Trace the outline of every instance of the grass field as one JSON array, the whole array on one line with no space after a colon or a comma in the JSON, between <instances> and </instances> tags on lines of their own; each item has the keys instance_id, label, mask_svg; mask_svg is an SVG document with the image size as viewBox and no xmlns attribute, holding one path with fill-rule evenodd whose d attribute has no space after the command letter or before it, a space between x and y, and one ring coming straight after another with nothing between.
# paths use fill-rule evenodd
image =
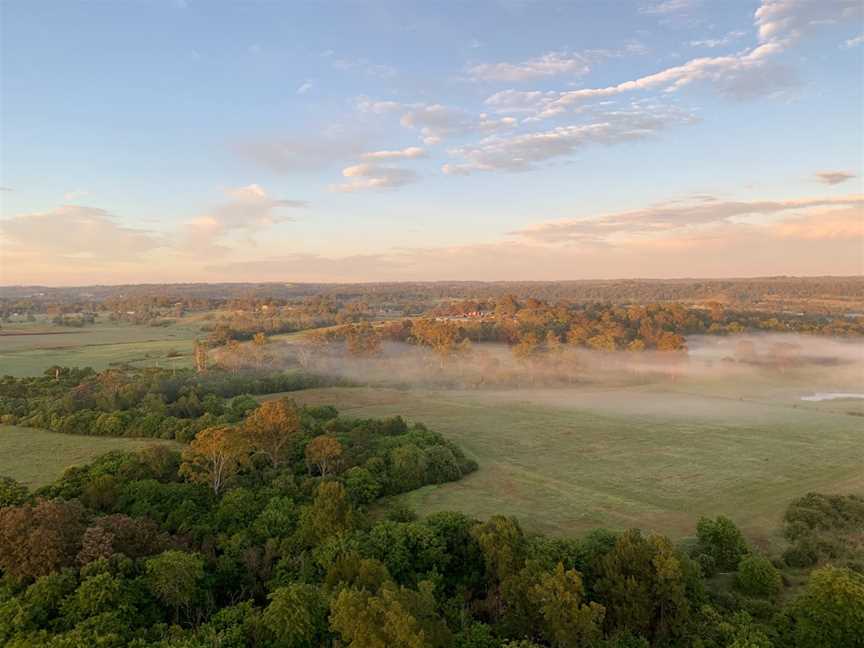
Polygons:
<instances>
[{"instance_id":1,"label":"grass field","mask_svg":"<svg viewBox=\"0 0 864 648\"><path fill-rule=\"evenodd\" d=\"M101 370L118 363L129 363L141 365L160 365L164 367L182 367L191 365L192 340L199 334L200 320L185 318L172 326L156 327L123 323L101 322L81 328L67 328L47 325L40 322L7 326L0 332L0 375L28 376L41 374L44 370L54 365L83 367L88 366Z\"/></svg>"},{"instance_id":2,"label":"grass field","mask_svg":"<svg viewBox=\"0 0 864 648\"><path fill-rule=\"evenodd\" d=\"M1 425L0 430L0 475L9 476L25 484L31 489L47 484L61 475L66 468L85 463L99 455L114 450L135 450L155 444L166 444L179 447L179 444L163 440L92 437L63 434L36 429Z\"/></svg>"},{"instance_id":3,"label":"grass field","mask_svg":"<svg viewBox=\"0 0 864 648\"><path fill-rule=\"evenodd\" d=\"M404 415L450 437L480 463L479 471L458 482L421 489L402 497L421 513L456 509L482 518L497 513L517 516L528 528L555 534L572 533L599 526L615 528L639 527L659 531L677 538L692 535L699 515L727 514L759 542L772 543L788 501L809 491L864 493L864 420L835 409L800 406L792 396L769 398L754 385L651 385L605 389L591 387L510 391L435 391L370 388L325 388L291 394L308 404L333 404L350 416Z\"/></svg>"}]
</instances>

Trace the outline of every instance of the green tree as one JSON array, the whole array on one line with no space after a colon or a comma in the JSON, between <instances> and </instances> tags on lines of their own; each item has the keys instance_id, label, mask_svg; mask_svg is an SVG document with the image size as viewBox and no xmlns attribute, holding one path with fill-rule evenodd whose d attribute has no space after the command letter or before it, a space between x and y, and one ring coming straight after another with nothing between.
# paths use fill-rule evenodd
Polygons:
<instances>
[{"instance_id":1,"label":"green tree","mask_svg":"<svg viewBox=\"0 0 864 648\"><path fill-rule=\"evenodd\" d=\"M11 506L16 506L22 504L26 499L28 495L28 491L26 487L10 477L0 476L0 508Z\"/></svg>"},{"instance_id":2,"label":"green tree","mask_svg":"<svg viewBox=\"0 0 864 648\"><path fill-rule=\"evenodd\" d=\"M723 571L732 571L736 569L741 559L748 551L747 543L737 526L729 518L719 515L716 519L700 518L697 524L697 543L696 552L710 557L718 570Z\"/></svg>"},{"instance_id":3,"label":"green tree","mask_svg":"<svg viewBox=\"0 0 864 648\"><path fill-rule=\"evenodd\" d=\"M788 614L791 620L790 644L798 648L864 648L864 577L849 570L829 566L812 572L804 592L789 605Z\"/></svg>"},{"instance_id":4,"label":"green tree","mask_svg":"<svg viewBox=\"0 0 864 648\"><path fill-rule=\"evenodd\" d=\"M330 626L339 634L347 648L447 648L451 647L452 636L435 611L436 606L431 584L424 582L417 591L387 583L376 594L365 590L342 589L331 604Z\"/></svg>"},{"instance_id":5,"label":"green tree","mask_svg":"<svg viewBox=\"0 0 864 648\"><path fill-rule=\"evenodd\" d=\"M263 625L272 636L274 648L315 648L324 644L323 640L327 630L327 602L318 588L312 585L297 583L293 583L285 587L279 587L268 595L269 602L262 615Z\"/></svg>"},{"instance_id":6,"label":"green tree","mask_svg":"<svg viewBox=\"0 0 864 648\"><path fill-rule=\"evenodd\" d=\"M145 561L145 568L148 584L151 590L163 603L174 609L175 621L179 618L179 608L188 608L193 602L204 574L204 559L199 555L176 550L170 550Z\"/></svg>"},{"instance_id":7,"label":"green tree","mask_svg":"<svg viewBox=\"0 0 864 648\"><path fill-rule=\"evenodd\" d=\"M554 570L542 576L537 584L532 588L529 596L534 604L538 607L542 621L543 634L552 645L561 648L577 648L602 637L602 625L605 614L603 606L593 602L584 603L584 589L581 576L576 570L565 570L563 564L559 563Z\"/></svg>"},{"instance_id":8,"label":"green tree","mask_svg":"<svg viewBox=\"0 0 864 648\"><path fill-rule=\"evenodd\" d=\"M740 561L736 578L736 587L746 594L759 597L774 597L778 595L782 587L782 580L781 575L768 558L756 554L752 554L745 557Z\"/></svg>"},{"instance_id":9,"label":"green tree","mask_svg":"<svg viewBox=\"0 0 864 648\"><path fill-rule=\"evenodd\" d=\"M595 586L598 600L606 609L606 629L611 632L616 631L630 632L655 640L671 641L685 631L689 615L686 576L681 558L677 556L669 540L660 536L643 537L639 530L629 530L620 537L611 551L601 557L598 572L599 578Z\"/></svg>"}]
</instances>

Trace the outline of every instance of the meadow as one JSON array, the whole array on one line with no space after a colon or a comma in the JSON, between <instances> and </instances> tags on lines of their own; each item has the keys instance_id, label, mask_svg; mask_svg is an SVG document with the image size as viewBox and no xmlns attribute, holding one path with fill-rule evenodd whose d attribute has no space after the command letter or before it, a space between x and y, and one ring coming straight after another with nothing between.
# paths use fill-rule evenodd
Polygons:
<instances>
[{"instance_id":1,"label":"meadow","mask_svg":"<svg viewBox=\"0 0 864 648\"><path fill-rule=\"evenodd\" d=\"M104 453L115 450L135 450L156 444L167 444L180 448L176 443L161 440L79 436L51 432L44 430L14 426L0 425L0 475L11 477L32 489L47 484L60 476L66 468L75 465L81 465Z\"/></svg>"},{"instance_id":2,"label":"meadow","mask_svg":"<svg viewBox=\"0 0 864 648\"><path fill-rule=\"evenodd\" d=\"M27 376L38 375L51 366L89 366L100 371L115 364L128 363L141 366L183 367L191 365L192 340L200 334L200 320L196 318L185 318L169 326L138 325L121 322L102 321L80 328L69 328L53 326L40 322L5 325L0 334L0 375Z\"/></svg>"},{"instance_id":3,"label":"meadow","mask_svg":"<svg viewBox=\"0 0 864 648\"><path fill-rule=\"evenodd\" d=\"M791 500L810 491L864 494L864 419L854 414L857 402L799 403L803 386L785 377L786 391L780 394L781 382L738 378L669 383L520 390L406 390L370 387L312 389L291 395L306 404L332 404L347 414L362 417L398 415L423 423L452 439L480 464L480 470L456 483L422 488L401 497L421 514L454 509L482 518L495 514L516 515L528 529L557 535L574 534L599 526L615 528L643 527L678 539L692 535L699 516L724 514L734 519L754 541L769 545L776 541L781 515Z\"/></svg>"}]
</instances>

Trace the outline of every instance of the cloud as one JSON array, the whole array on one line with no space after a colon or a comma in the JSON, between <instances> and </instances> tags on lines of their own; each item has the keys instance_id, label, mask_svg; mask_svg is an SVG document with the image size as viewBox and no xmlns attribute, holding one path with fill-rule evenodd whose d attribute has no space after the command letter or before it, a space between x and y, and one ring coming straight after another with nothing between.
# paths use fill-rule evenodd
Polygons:
<instances>
[{"instance_id":1,"label":"cloud","mask_svg":"<svg viewBox=\"0 0 864 648\"><path fill-rule=\"evenodd\" d=\"M864 243L864 211L860 208L851 208L815 214L789 220L773 225L772 230L775 235L782 238L790 238L813 241L837 239Z\"/></svg>"},{"instance_id":2,"label":"cloud","mask_svg":"<svg viewBox=\"0 0 864 648\"><path fill-rule=\"evenodd\" d=\"M563 126L548 130L506 137L496 136L487 137L475 145L456 148L449 151L452 155L465 159L464 163L445 164L441 169L447 175L466 175L476 171L523 171L535 168L537 164L558 157L570 155L580 148L594 144L612 144L648 137L671 126L689 124L695 121L694 116L679 109L647 104L624 110L604 110L592 115L592 120L587 124Z\"/></svg>"},{"instance_id":3,"label":"cloud","mask_svg":"<svg viewBox=\"0 0 864 648\"><path fill-rule=\"evenodd\" d=\"M356 101L356 109L362 112L377 114L383 114L399 110L403 107L401 103L394 101L380 101L371 99L366 96L359 96Z\"/></svg>"},{"instance_id":4,"label":"cloud","mask_svg":"<svg viewBox=\"0 0 864 648\"><path fill-rule=\"evenodd\" d=\"M396 76L397 72L395 68L388 65L374 64L365 58L349 59L333 58L335 53L331 50L327 50L322 55L326 58L330 58L332 67L337 70L345 72L358 72L372 78L383 79L390 79Z\"/></svg>"},{"instance_id":5,"label":"cloud","mask_svg":"<svg viewBox=\"0 0 864 648\"><path fill-rule=\"evenodd\" d=\"M688 11L692 9L699 4L698 0L663 0L644 5L639 9L640 13L655 15L664 15L678 13Z\"/></svg>"},{"instance_id":6,"label":"cloud","mask_svg":"<svg viewBox=\"0 0 864 648\"><path fill-rule=\"evenodd\" d=\"M864 12L864 5L858 0L764 0L754 15L754 25L757 30L759 43L755 46L727 56L702 57L632 80L609 86L554 92L521 92L510 89L491 95L486 101L486 105L503 112L512 111L531 112L537 120L553 117L572 110L590 100L611 97L637 91L659 90L665 92L674 92L686 86L699 82L711 83L720 94L734 98L743 99L770 94L794 84L796 80L791 70L772 59L813 30L824 24L859 20ZM651 6L650 13L667 13L689 5L690 3L672 0Z\"/></svg>"},{"instance_id":7,"label":"cloud","mask_svg":"<svg viewBox=\"0 0 864 648\"><path fill-rule=\"evenodd\" d=\"M730 44L732 42L741 38L747 34L743 31L739 30L733 30L718 38L709 38L698 40L691 40L688 44L692 47L700 47L715 48Z\"/></svg>"},{"instance_id":8,"label":"cloud","mask_svg":"<svg viewBox=\"0 0 864 648\"><path fill-rule=\"evenodd\" d=\"M439 104L415 104L407 106L408 110L400 117L400 123L403 127L416 129L420 130L424 143L431 145L437 144L444 138L480 133L487 133L503 129L510 129L517 125L516 120L510 117L498 118L482 113L478 116L461 109L453 108Z\"/></svg>"},{"instance_id":9,"label":"cloud","mask_svg":"<svg viewBox=\"0 0 864 648\"><path fill-rule=\"evenodd\" d=\"M335 192L348 193L365 190L390 189L400 187L414 182L419 178L413 170L382 166L374 164L364 163L345 168L342 172L343 177L349 178L349 182L337 185L331 185L330 190Z\"/></svg>"},{"instance_id":10,"label":"cloud","mask_svg":"<svg viewBox=\"0 0 864 648\"><path fill-rule=\"evenodd\" d=\"M426 151L420 147L408 147L400 150L383 150L364 153L361 157L366 160L381 160L404 159L416 159L426 157Z\"/></svg>"},{"instance_id":11,"label":"cloud","mask_svg":"<svg viewBox=\"0 0 864 648\"><path fill-rule=\"evenodd\" d=\"M0 192L9 192L13 191L13 189L9 187L4 186L0 186Z\"/></svg>"},{"instance_id":12,"label":"cloud","mask_svg":"<svg viewBox=\"0 0 864 648\"><path fill-rule=\"evenodd\" d=\"M24 258L42 259L46 262L61 259L71 262L86 262L99 265L109 263L135 261L145 253L168 244L165 238L146 230L123 226L117 218L105 210L93 207L66 205L47 212L24 214L0 221L0 234L9 242L4 248L4 254Z\"/></svg>"},{"instance_id":13,"label":"cloud","mask_svg":"<svg viewBox=\"0 0 864 648\"><path fill-rule=\"evenodd\" d=\"M476 80L489 81L522 82L530 81L562 75L582 76L588 73L590 69L587 59L581 55L564 52L549 52L539 57L520 63L487 63L470 66L467 71L470 77Z\"/></svg>"},{"instance_id":14,"label":"cloud","mask_svg":"<svg viewBox=\"0 0 864 648\"><path fill-rule=\"evenodd\" d=\"M315 136L301 136L262 138L232 143L232 149L238 154L278 173L313 172L323 170L352 159L361 154L366 146L366 138L360 135L334 131Z\"/></svg>"},{"instance_id":15,"label":"cloud","mask_svg":"<svg viewBox=\"0 0 864 648\"><path fill-rule=\"evenodd\" d=\"M63 197L65 201L70 202L82 197L88 196L89 192L85 190L77 190L77 189L65 193Z\"/></svg>"},{"instance_id":16,"label":"cloud","mask_svg":"<svg viewBox=\"0 0 864 648\"><path fill-rule=\"evenodd\" d=\"M857 176L846 172L837 171L830 172L826 171L824 172L818 172L815 174L818 181L828 185L834 185L842 183Z\"/></svg>"},{"instance_id":17,"label":"cloud","mask_svg":"<svg viewBox=\"0 0 864 648\"><path fill-rule=\"evenodd\" d=\"M238 233L248 238L252 237L256 232L281 222L291 220L284 213L284 209L295 209L307 207L306 201L278 199L271 198L263 188L256 183L241 187L226 190L227 202L214 206L186 224L184 228L184 244L188 249L199 252L204 249L214 252L227 251L223 244L225 239L233 234Z\"/></svg>"},{"instance_id":18,"label":"cloud","mask_svg":"<svg viewBox=\"0 0 864 648\"><path fill-rule=\"evenodd\" d=\"M303 95L307 93L312 87L312 83L310 81L306 81L298 87L297 91L296 91L298 95Z\"/></svg>"},{"instance_id":19,"label":"cloud","mask_svg":"<svg viewBox=\"0 0 864 648\"><path fill-rule=\"evenodd\" d=\"M844 42L844 47L849 48L853 48L858 46L864 44L864 33L863 33L855 37L848 39Z\"/></svg>"},{"instance_id":20,"label":"cloud","mask_svg":"<svg viewBox=\"0 0 864 648\"><path fill-rule=\"evenodd\" d=\"M613 97L635 91L658 90L672 92L699 81L712 82L722 94L742 98L774 91L791 84L791 75L785 69L771 63L766 59L778 47L773 44L766 44L750 50L747 54L693 59L684 64L666 69L660 72L611 86L559 92L521 92L511 89L496 93L486 99L486 104L494 109L505 112L515 110L533 113L536 118L543 119L559 115L572 110L590 100Z\"/></svg>"},{"instance_id":21,"label":"cloud","mask_svg":"<svg viewBox=\"0 0 864 648\"><path fill-rule=\"evenodd\" d=\"M778 41L788 43L799 38L822 25L840 22L859 22L864 15L864 5L858 0L762 0L761 5L754 14L760 42Z\"/></svg>"},{"instance_id":22,"label":"cloud","mask_svg":"<svg viewBox=\"0 0 864 648\"><path fill-rule=\"evenodd\" d=\"M609 244L618 241L636 238L666 238L681 231L704 226L721 224L764 223L764 218L790 212L797 218L817 219L806 221L808 227L817 222L819 217L800 213L820 208L836 209L843 208L858 214L859 220L864 213L864 196L852 195L838 198L815 198L779 201L723 201L707 196L694 201L664 203L637 210L615 213L593 218L568 219L537 224L510 234L537 242L552 243L576 242Z\"/></svg>"}]
</instances>

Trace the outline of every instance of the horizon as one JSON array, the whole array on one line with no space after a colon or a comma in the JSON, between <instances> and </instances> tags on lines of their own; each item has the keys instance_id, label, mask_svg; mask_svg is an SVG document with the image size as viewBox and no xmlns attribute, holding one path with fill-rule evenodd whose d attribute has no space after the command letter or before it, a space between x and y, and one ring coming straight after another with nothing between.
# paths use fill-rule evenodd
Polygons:
<instances>
[{"instance_id":1,"label":"horizon","mask_svg":"<svg viewBox=\"0 0 864 648\"><path fill-rule=\"evenodd\" d=\"M863 275L864 262L864 9L858 0L743 0L724 4L705 0L635 0L611 4L495 0L453 7L393 2L276 4L168 0L132 5L38 2L2 5L2 121L0 129L0 285L67 286L157 283L364 283L450 281L549 281Z\"/></svg>"},{"instance_id":2,"label":"horizon","mask_svg":"<svg viewBox=\"0 0 864 648\"><path fill-rule=\"evenodd\" d=\"M575 283L601 283L638 282L677 283L696 282L789 280L823 280L827 279L848 280L858 279L864 281L864 273L853 275L765 275L761 276L679 277L621 277L586 279L526 280L477 280L473 279L435 280L330 281L292 281L288 280L240 281L190 281L121 283L63 284L0 284L0 289L45 288L55 290L64 290L94 288L150 287L165 287L202 285L206 286L217 285L240 286L249 285L310 286L355 286L422 284L548 284Z\"/></svg>"}]
</instances>

